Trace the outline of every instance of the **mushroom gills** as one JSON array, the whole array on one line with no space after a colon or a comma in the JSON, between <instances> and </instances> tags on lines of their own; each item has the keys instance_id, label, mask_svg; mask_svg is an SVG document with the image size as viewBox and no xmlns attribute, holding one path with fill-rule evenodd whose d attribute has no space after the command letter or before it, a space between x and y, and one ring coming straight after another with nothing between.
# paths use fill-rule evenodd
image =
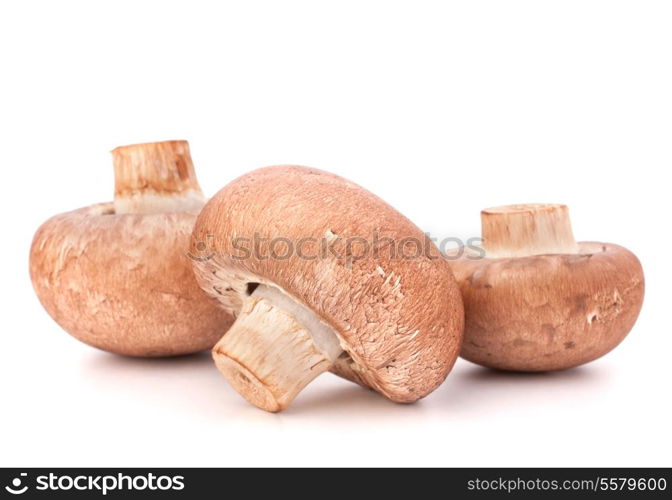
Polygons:
<instances>
[{"instance_id":1,"label":"mushroom gills","mask_svg":"<svg viewBox=\"0 0 672 500\"><path fill-rule=\"evenodd\" d=\"M318 315L276 287L264 284L252 285L247 287L252 293L244 300L242 308L234 324L213 349L213 357L218 368L233 387L252 404L267 411L276 412L286 408L301 390L321 373L329 370L343 351L338 337L332 328L321 320Z\"/></svg>"}]
</instances>

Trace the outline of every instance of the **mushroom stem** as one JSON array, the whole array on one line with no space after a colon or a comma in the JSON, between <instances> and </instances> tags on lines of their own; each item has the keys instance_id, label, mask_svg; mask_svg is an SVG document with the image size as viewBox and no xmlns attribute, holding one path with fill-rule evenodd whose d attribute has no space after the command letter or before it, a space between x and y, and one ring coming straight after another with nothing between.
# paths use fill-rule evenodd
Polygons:
<instances>
[{"instance_id":1,"label":"mushroom stem","mask_svg":"<svg viewBox=\"0 0 672 500\"><path fill-rule=\"evenodd\" d=\"M218 368L234 388L253 405L271 412L276 412L286 408L301 390L317 376L330 369L343 350L336 335L330 327L322 322L317 315L273 286L258 285L252 294L244 301L242 309L233 325L213 349L213 357Z\"/></svg>"},{"instance_id":2,"label":"mushroom stem","mask_svg":"<svg viewBox=\"0 0 672 500\"><path fill-rule=\"evenodd\" d=\"M112 152L115 175L115 195L114 204L115 212L121 214L126 213L143 214L177 212L200 210L205 200L197 181L187 141L165 141L116 147Z\"/></svg>"},{"instance_id":3,"label":"mushroom stem","mask_svg":"<svg viewBox=\"0 0 672 500\"><path fill-rule=\"evenodd\" d=\"M519 257L544 254L573 254L578 253L578 247L573 235L567 206L558 204L519 204L482 209L481 216L483 247L488 258L500 258Z\"/></svg>"}]
</instances>

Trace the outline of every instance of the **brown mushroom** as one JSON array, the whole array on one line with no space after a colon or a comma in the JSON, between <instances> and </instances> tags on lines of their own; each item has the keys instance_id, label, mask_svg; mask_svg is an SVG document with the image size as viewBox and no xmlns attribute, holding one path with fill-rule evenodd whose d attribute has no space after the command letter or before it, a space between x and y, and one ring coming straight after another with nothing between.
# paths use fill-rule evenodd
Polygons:
<instances>
[{"instance_id":1,"label":"brown mushroom","mask_svg":"<svg viewBox=\"0 0 672 500\"><path fill-rule=\"evenodd\" d=\"M447 262L440 257L438 250L416 226L376 196L343 178L318 170L294 166L280 166L256 170L233 181L210 200L199 215L192 238L192 252L203 250L203 258L193 262L201 287L238 318L212 351L215 362L230 384L252 404L272 412L283 410L311 380L330 369L352 380L368 386L396 402L412 402L430 393L445 379L459 352L463 326L463 310L458 288ZM426 244L422 253L409 248Z\"/></svg>"},{"instance_id":2,"label":"brown mushroom","mask_svg":"<svg viewBox=\"0 0 672 500\"><path fill-rule=\"evenodd\" d=\"M44 223L35 234L30 253L30 273L34 288L42 304L55 321L76 338L92 346L115 353L137 356L163 356L191 353L212 347L233 320L201 291L195 280L187 254L190 234L198 211L205 201L197 183L187 141L169 141L120 147L112 151L115 173L115 203L103 203L57 215Z\"/></svg>"},{"instance_id":3,"label":"brown mushroom","mask_svg":"<svg viewBox=\"0 0 672 500\"><path fill-rule=\"evenodd\" d=\"M636 256L625 248L609 243L575 242L566 205L527 204L489 208L481 212L483 249L465 249L448 256L460 286L465 306L465 336L461 356L468 360L492 368L520 371L543 371L565 369L586 363L607 353L622 341L634 325L643 301L644 281L642 268Z\"/></svg>"}]
</instances>

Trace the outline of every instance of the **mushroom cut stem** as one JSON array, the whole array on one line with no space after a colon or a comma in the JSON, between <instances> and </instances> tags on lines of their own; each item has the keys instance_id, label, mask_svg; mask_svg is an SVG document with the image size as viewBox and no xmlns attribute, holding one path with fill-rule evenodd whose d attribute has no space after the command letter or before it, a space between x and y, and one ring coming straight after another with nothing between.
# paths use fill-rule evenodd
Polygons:
<instances>
[{"instance_id":1,"label":"mushroom cut stem","mask_svg":"<svg viewBox=\"0 0 672 500\"><path fill-rule=\"evenodd\" d=\"M495 207L482 210L481 215L483 245L487 258L505 258L547 254L573 254L578 253L578 246L573 235L567 206L558 204L520 204Z\"/></svg>"},{"instance_id":2,"label":"mushroom cut stem","mask_svg":"<svg viewBox=\"0 0 672 500\"><path fill-rule=\"evenodd\" d=\"M205 200L197 181L187 141L165 141L117 147L112 152L115 175L115 194L114 203L115 213L122 214L126 213L143 214L195 211L200 210Z\"/></svg>"},{"instance_id":3,"label":"mushroom cut stem","mask_svg":"<svg viewBox=\"0 0 672 500\"><path fill-rule=\"evenodd\" d=\"M343 350L335 333L329 326L322 322L316 314L275 287L263 285L258 285L252 294L244 301L242 309L234 324L213 349L213 357L218 368L233 387L253 405L270 412L278 412L287 407L304 387L320 374L330 369Z\"/></svg>"}]
</instances>

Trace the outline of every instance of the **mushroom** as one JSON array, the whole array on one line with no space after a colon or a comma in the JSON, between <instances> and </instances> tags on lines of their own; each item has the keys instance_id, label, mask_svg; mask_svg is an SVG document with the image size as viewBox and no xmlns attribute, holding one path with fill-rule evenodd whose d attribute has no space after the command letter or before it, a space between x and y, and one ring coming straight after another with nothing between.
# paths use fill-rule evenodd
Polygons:
<instances>
[{"instance_id":1,"label":"mushroom","mask_svg":"<svg viewBox=\"0 0 672 500\"><path fill-rule=\"evenodd\" d=\"M212 350L215 363L230 384L250 403L273 413L286 408L302 389L316 377L328 370L370 387L395 402L410 403L430 393L445 379L459 352L463 326L463 310L459 291L449 266L429 239L411 222L379 198L359 186L340 177L319 170L295 166L274 166L253 171L228 184L205 205L194 227L191 251L203 250L204 257L194 261L194 270L202 287L238 319Z\"/></svg>"},{"instance_id":2,"label":"mushroom","mask_svg":"<svg viewBox=\"0 0 672 500\"><path fill-rule=\"evenodd\" d=\"M626 249L615 244L592 242L574 242L567 206L554 204L524 204L491 208L481 211L483 249L465 249L448 256L461 289L465 308L465 333L461 356L468 360L491 368L519 371L544 371L565 369L586 363L607 353L620 343L632 328L641 308L644 292L644 280L642 268L636 256Z\"/></svg>"},{"instance_id":3,"label":"mushroom","mask_svg":"<svg viewBox=\"0 0 672 500\"><path fill-rule=\"evenodd\" d=\"M195 280L187 253L191 231L198 211L205 201L197 182L187 141L168 141L120 147L112 151L115 174L115 203L102 203L57 215L46 221L35 234L30 251L30 274L35 291L45 309L58 324L76 338L92 346L115 353L136 356L164 356L190 353L210 348L234 320L202 292Z\"/></svg>"}]
</instances>

